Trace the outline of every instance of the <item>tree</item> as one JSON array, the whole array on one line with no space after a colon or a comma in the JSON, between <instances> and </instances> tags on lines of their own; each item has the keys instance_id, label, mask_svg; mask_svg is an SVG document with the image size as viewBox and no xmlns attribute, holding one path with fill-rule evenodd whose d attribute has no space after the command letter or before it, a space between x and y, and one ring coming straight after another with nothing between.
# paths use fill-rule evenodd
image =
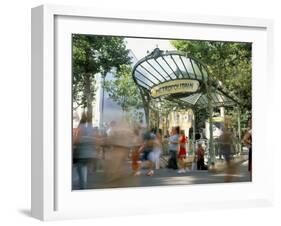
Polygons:
<instances>
[{"instance_id":1,"label":"tree","mask_svg":"<svg viewBox=\"0 0 281 226\"><path fill-rule=\"evenodd\" d=\"M108 81L105 82L105 88L109 95L109 97L119 105L120 105L123 111L130 114L131 119L133 115L137 115L137 112L135 110L143 108L145 112L147 122L150 126L159 127L160 119L160 114L166 118L172 109L176 105L170 101L164 99L162 100L154 99L150 98L147 100L144 92L141 93L139 89L135 83L132 77L132 70L131 66L127 65L121 65L119 70L116 74L114 80ZM146 111L149 109L147 113Z\"/></svg>"},{"instance_id":2,"label":"tree","mask_svg":"<svg viewBox=\"0 0 281 226\"><path fill-rule=\"evenodd\" d=\"M105 84L105 88L108 93L110 98L120 105L123 111L129 111L130 108L139 108L143 105L142 104L138 88L134 82L132 76L132 70L131 66L127 65L121 65L119 70L116 74L114 79L110 81L106 81Z\"/></svg>"},{"instance_id":3,"label":"tree","mask_svg":"<svg viewBox=\"0 0 281 226\"><path fill-rule=\"evenodd\" d=\"M104 76L114 67L119 70L121 65L130 63L130 58L128 55L129 52L126 48L124 42L124 38L119 37L105 36L85 35L75 34L72 36L73 44L73 87L72 85L73 93L73 100L77 106L81 106L83 108L87 108L88 118L90 120L92 120L92 104L94 100L95 94L95 75L100 73Z\"/></svg>"},{"instance_id":4,"label":"tree","mask_svg":"<svg viewBox=\"0 0 281 226\"><path fill-rule=\"evenodd\" d=\"M143 104L138 87L137 86L134 82L132 76L132 70L131 66L127 65L121 65L119 70L115 75L114 79L109 81L105 81L105 89L111 99L121 106L123 112L127 114L128 113L130 113L130 117L136 116L136 118L138 118L138 114L137 114L136 110L142 108Z\"/></svg>"},{"instance_id":5,"label":"tree","mask_svg":"<svg viewBox=\"0 0 281 226\"><path fill-rule=\"evenodd\" d=\"M211 41L198 41L176 40L171 41L171 44L178 50L188 54L202 61L207 67L209 72L209 76L220 80L227 89L235 94L239 99L242 118L242 123L247 123L244 122L252 110L251 91L251 83L252 79L251 72L251 49L252 47L250 43L227 42ZM235 109L228 109L229 115L234 115Z\"/></svg>"}]
</instances>

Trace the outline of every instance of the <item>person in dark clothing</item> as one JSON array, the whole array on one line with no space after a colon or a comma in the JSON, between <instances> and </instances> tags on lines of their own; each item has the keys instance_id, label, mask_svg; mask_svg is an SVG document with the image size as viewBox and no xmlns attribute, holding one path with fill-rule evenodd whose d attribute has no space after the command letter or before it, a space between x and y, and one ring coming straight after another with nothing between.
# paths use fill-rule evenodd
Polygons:
<instances>
[{"instance_id":1,"label":"person in dark clothing","mask_svg":"<svg viewBox=\"0 0 281 226\"><path fill-rule=\"evenodd\" d=\"M243 138L243 144L247 146L249 151L248 156L248 170L250 173L250 177L252 180L252 121L250 118L248 124L249 129L246 133Z\"/></svg>"},{"instance_id":2,"label":"person in dark clothing","mask_svg":"<svg viewBox=\"0 0 281 226\"><path fill-rule=\"evenodd\" d=\"M169 153L170 157L168 161L168 168L174 169L178 169L177 162L177 156L179 145L179 136L180 128L178 127L173 127L171 132L171 136L168 138L169 142Z\"/></svg>"},{"instance_id":3,"label":"person in dark clothing","mask_svg":"<svg viewBox=\"0 0 281 226\"><path fill-rule=\"evenodd\" d=\"M204 159L204 152L205 152L201 144L200 145L199 143L198 148L196 151L197 166L197 170L205 170L206 166L205 168Z\"/></svg>"},{"instance_id":4,"label":"person in dark clothing","mask_svg":"<svg viewBox=\"0 0 281 226\"><path fill-rule=\"evenodd\" d=\"M140 148L139 150L140 154L142 151L142 161L144 162L148 169L147 176L152 176L154 173L154 164L152 160L152 154L154 141L156 138L155 134L153 132L149 131L148 131L143 134L143 144Z\"/></svg>"}]
</instances>

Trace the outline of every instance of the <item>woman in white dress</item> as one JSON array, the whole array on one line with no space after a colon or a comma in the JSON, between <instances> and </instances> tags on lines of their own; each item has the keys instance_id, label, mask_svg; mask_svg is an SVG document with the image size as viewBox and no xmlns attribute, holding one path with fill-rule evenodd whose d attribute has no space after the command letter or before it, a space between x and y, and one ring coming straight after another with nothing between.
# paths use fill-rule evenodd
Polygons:
<instances>
[{"instance_id":1,"label":"woman in white dress","mask_svg":"<svg viewBox=\"0 0 281 226\"><path fill-rule=\"evenodd\" d=\"M160 169L160 158L163 150L162 143L162 138L161 131L159 131L156 135L156 139L155 139L153 147L153 151L151 153L152 156L151 156L153 163L154 161L155 169Z\"/></svg>"}]
</instances>

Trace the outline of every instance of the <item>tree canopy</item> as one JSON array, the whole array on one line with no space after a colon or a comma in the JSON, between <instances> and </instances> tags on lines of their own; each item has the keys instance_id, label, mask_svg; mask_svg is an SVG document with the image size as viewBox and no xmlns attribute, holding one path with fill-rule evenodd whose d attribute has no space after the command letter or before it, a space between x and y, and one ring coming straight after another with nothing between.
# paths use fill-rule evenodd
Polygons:
<instances>
[{"instance_id":1,"label":"tree canopy","mask_svg":"<svg viewBox=\"0 0 281 226\"><path fill-rule=\"evenodd\" d=\"M134 82L131 75L132 71L132 70L131 66L127 65L121 65L119 70L116 74L114 79L109 81L105 81L105 88L108 93L110 98L120 105L123 111L129 111L130 108L140 108L142 105L142 103L138 88Z\"/></svg>"},{"instance_id":2,"label":"tree canopy","mask_svg":"<svg viewBox=\"0 0 281 226\"><path fill-rule=\"evenodd\" d=\"M252 74L251 51L252 47L251 43L233 42L186 40L174 40L170 42L177 50L188 54L202 61L207 66L209 73L209 75L221 81L223 84L229 91L234 93L240 100L240 107L242 114L242 123L246 124L246 119L249 115L252 109L252 101L251 97L252 89ZM235 115L233 109L227 111L231 115Z\"/></svg>"},{"instance_id":3,"label":"tree canopy","mask_svg":"<svg viewBox=\"0 0 281 226\"><path fill-rule=\"evenodd\" d=\"M92 104L94 100L95 94L95 78L96 74L101 73L102 76L106 76L107 73L113 68L120 69L120 65L126 64L130 64L130 57L128 56L129 50L127 50L124 42L124 38L118 37L74 34L72 37L73 45L73 87L73 100L76 105L83 108L87 108L88 113L88 117L91 118L92 114Z\"/></svg>"}]
</instances>

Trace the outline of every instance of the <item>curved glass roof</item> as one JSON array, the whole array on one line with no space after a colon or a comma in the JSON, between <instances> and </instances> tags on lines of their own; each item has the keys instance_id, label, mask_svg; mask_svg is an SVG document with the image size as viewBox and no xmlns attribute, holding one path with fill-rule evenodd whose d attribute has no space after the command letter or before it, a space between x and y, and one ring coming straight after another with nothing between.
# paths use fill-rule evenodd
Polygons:
<instances>
[{"instance_id":1,"label":"curved glass roof","mask_svg":"<svg viewBox=\"0 0 281 226\"><path fill-rule=\"evenodd\" d=\"M200 85L199 90L194 93L188 93L173 94L162 97L171 100L175 100L176 102L190 106L195 106L198 108L203 108L208 106L208 96L207 87L210 91L210 95L213 106L232 106L239 102L237 98L226 90L219 81L209 77L206 66L200 61L181 52L175 51L163 51L158 48L148 55L137 62L133 69L132 75L136 84L149 95L151 95L151 89L167 82L184 79L195 80L199 81Z\"/></svg>"},{"instance_id":2,"label":"curved glass roof","mask_svg":"<svg viewBox=\"0 0 281 226\"><path fill-rule=\"evenodd\" d=\"M179 99L182 101L190 104L191 105L196 106L199 108L203 108L207 106L208 106L208 100L207 93L200 92L202 93L197 93L188 95L187 97L181 98ZM221 107L226 106L224 107L230 106L228 107L235 105L235 102L237 101L234 101L222 93L218 90L211 92L212 105L216 107Z\"/></svg>"}]
</instances>

